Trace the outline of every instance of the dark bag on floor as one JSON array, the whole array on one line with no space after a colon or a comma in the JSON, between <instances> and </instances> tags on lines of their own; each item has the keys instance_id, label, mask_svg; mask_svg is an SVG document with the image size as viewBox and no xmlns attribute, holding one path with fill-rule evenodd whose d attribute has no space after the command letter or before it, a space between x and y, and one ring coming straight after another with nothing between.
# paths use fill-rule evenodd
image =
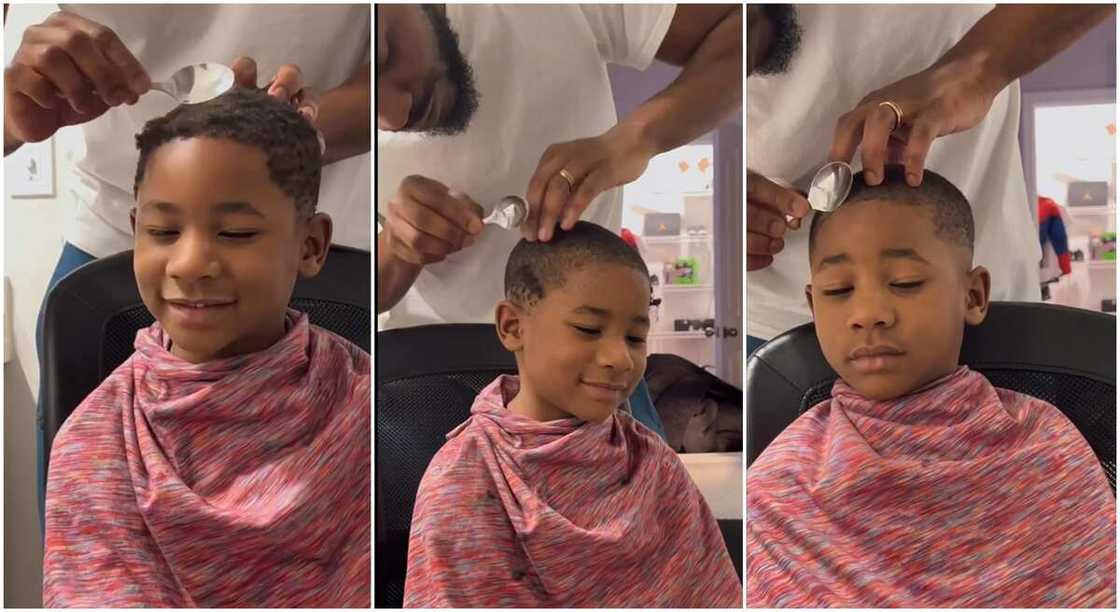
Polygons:
<instances>
[{"instance_id":1,"label":"dark bag on floor","mask_svg":"<svg viewBox=\"0 0 1120 612\"><path fill-rule=\"evenodd\" d=\"M655 406L664 425L669 445L679 453L722 452L741 452L743 447L742 425L743 413L743 395L741 390L725 382L701 367L677 355L665 354L653 354L648 357L645 377Z\"/></svg>"}]
</instances>

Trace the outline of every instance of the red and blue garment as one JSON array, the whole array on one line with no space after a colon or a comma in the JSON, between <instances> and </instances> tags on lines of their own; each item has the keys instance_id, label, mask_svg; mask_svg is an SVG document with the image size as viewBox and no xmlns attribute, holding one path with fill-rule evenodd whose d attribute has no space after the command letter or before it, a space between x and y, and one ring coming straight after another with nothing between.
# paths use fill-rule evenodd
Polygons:
<instances>
[{"instance_id":1,"label":"red and blue garment","mask_svg":"<svg viewBox=\"0 0 1120 612\"><path fill-rule=\"evenodd\" d=\"M309 324L306 314L288 311L286 336L265 351L198 364L188 363L169 352L170 339L158 324L137 333L134 354L110 375L68 418L53 444L47 485L43 599L47 607L113 608L118 607L369 607L371 602L370 567L370 355L338 336Z\"/></svg>"},{"instance_id":2,"label":"red and blue garment","mask_svg":"<svg viewBox=\"0 0 1120 612\"><path fill-rule=\"evenodd\" d=\"M1038 217L1040 242L1043 248L1050 244L1056 255L1059 267L1063 275L1071 274L1071 255L1068 246L1068 238L1066 228L1062 218L1060 206L1050 197L1038 196Z\"/></svg>"}]
</instances>

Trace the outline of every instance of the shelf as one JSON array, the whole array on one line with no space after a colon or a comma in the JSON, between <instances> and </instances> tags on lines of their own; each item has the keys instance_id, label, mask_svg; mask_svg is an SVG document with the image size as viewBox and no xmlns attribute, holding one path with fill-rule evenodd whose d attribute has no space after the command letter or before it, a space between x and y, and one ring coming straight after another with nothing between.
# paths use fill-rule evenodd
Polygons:
<instances>
[{"instance_id":1,"label":"shelf","mask_svg":"<svg viewBox=\"0 0 1120 612\"><path fill-rule=\"evenodd\" d=\"M1090 270L1099 269L1103 269L1107 270L1116 268L1116 260L1093 260L1086 262Z\"/></svg>"},{"instance_id":2,"label":"shelf","mask_svg":"<svg viewBox=\"0 0 1120 612\"><path fill-rule=\"evenodd\" d=\"M649 246L660 245L677 245L690 243L693 244L702 244L711 242L711 234L699 236L689 236L685 235L675 236L641 236L642 240Z\"/></svg>"},{"instance_id":3,"label":"shelf","mask_svg":"<svg viewBox=\"0 0 1120 612\"><path fill-rule=\"evenodd\" d=\"M691 292L699 292L714 291L714 285L709 283L707 284L696 284L692 285L684 284L671 284L661 285L662 291L666 293Z\"/></svg>"},{"instance_id":4,"label":"shelf","mask_svg":"<svg viewBox=\"0 0 1120 612\"><path fill-rule=\"evenodd\" d=\"M1117 210L1115 205L1110 205L1106 206L1069 207L1064 208L1072 217L1089 216L1115 215Z\"/></svg>"},{"instance_id":5,"label":"shelf","mask_svg":"<svg viewBox=\"0 0 1120 612\"><path fill-rule=\"evenodd\" d=\"M702 339L708 338L703 331L694 331L680 332L671 331L667 332L652 332L647 335L647 340Z\"/></svg>"}]
</instances>

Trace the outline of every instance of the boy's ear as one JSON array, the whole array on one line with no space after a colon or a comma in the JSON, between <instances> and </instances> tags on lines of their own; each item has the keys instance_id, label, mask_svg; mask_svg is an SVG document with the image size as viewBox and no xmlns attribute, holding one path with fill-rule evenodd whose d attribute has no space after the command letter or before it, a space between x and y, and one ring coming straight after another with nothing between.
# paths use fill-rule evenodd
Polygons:
<instances>
[{"instance_id":1,"label":"boy's ear","mask_svg":"<svg viewBox=\"0 0 1120 612\"><path fill-rule=\"evenodd\" d=\"M811 315L814 315L813 308L813 304L812 285L808 283L805 287L805 295L809 309L810 309Z\"/></svg>"},{"instance_id":2,"label":"boy's ear","mask_svg":"<svg viewBox=\"0 0 1120 612\"><path fill-rule=\"evenodd\" d=\"M509 300L503 300L497 303L495 315L497 333L500 341L507 350L515 353L521 350L523 346L523 334L524 330L522 324L525 313L521 307Z\"/></svg>"},{"instance_id":3,"label":"boy's ear","mask_svg":"<svg viewBox=\"0 0 1120 612\"><path fill-rule=\"evenodd\" d=\"M325 262L331 242L333 227L331 218L325 213L316 213L306 220L306 234L303 238L301 257L298 269L301 277L308 278L316 276L321 270Z\"/></svg>"},{"instance_id":4,"label":"boy's ear","mask_svg":"<svg viewBox=\"0 0 1120 612\"><path fill-rule=\"evenodd\" d=\"M130 219L130 225L132 233L135 235L136 231L135 229L136 221L136 208L134 207L130 209L129 217Z\"/></svg>"},{"instance_id":5,"label":"boy's ear","mask_svg":"<svg viewBox=\"0 0 1120 612\"><path fill-rule=\"evenodd\" d=\"M983 322L988 312L990 303L990 285L991 281L989 272L983 266L978 266L969 273L965 319L967 324L975 326Z\"/></svg>"}]
</instances>

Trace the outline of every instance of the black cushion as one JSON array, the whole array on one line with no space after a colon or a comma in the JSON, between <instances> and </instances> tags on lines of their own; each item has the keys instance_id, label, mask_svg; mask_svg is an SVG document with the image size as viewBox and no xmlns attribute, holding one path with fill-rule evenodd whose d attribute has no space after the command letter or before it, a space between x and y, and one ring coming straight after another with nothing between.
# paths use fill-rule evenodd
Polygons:
<instances>
[{"instance_id":1,"label":"black cushion","mask_svg":"<svg viewBox=\"0 0 1120 612\"><path fill-rule=\"evenodd\" d=\"M959 362L987 376L994 386L1029 394L1054 404L1073 422L1098 457L1115 491L1116 469L1116 317L1098 312L1039 303L994 302L983 325L966 328ZM837 377L825 360L811 323L784 333L757 350L747 361L744 384L747 406L747 441L748 467L761 454L768 444L801 414L831 396L831 388Z\"/></svg>"},{"instance_id":2,"label":"black cushion","mask_svg":"<svg viewBox=\"0 0 1120 612\"><path fill-rule=\"evenodd\" d=\"M137 331L152 324L154 320L140 299L134 276L132 250L97 260L80 267L61 280L48 295L44 317L43 398L46 461L55 436L67 417L106 377L134 352L133 345ZM319 276L308 279L298 279L290 306L309 314L310 321L349 340L369 352L373 317L370 308L371 270L369 252L333 245Z\"/></svg>"}]
</instances>

